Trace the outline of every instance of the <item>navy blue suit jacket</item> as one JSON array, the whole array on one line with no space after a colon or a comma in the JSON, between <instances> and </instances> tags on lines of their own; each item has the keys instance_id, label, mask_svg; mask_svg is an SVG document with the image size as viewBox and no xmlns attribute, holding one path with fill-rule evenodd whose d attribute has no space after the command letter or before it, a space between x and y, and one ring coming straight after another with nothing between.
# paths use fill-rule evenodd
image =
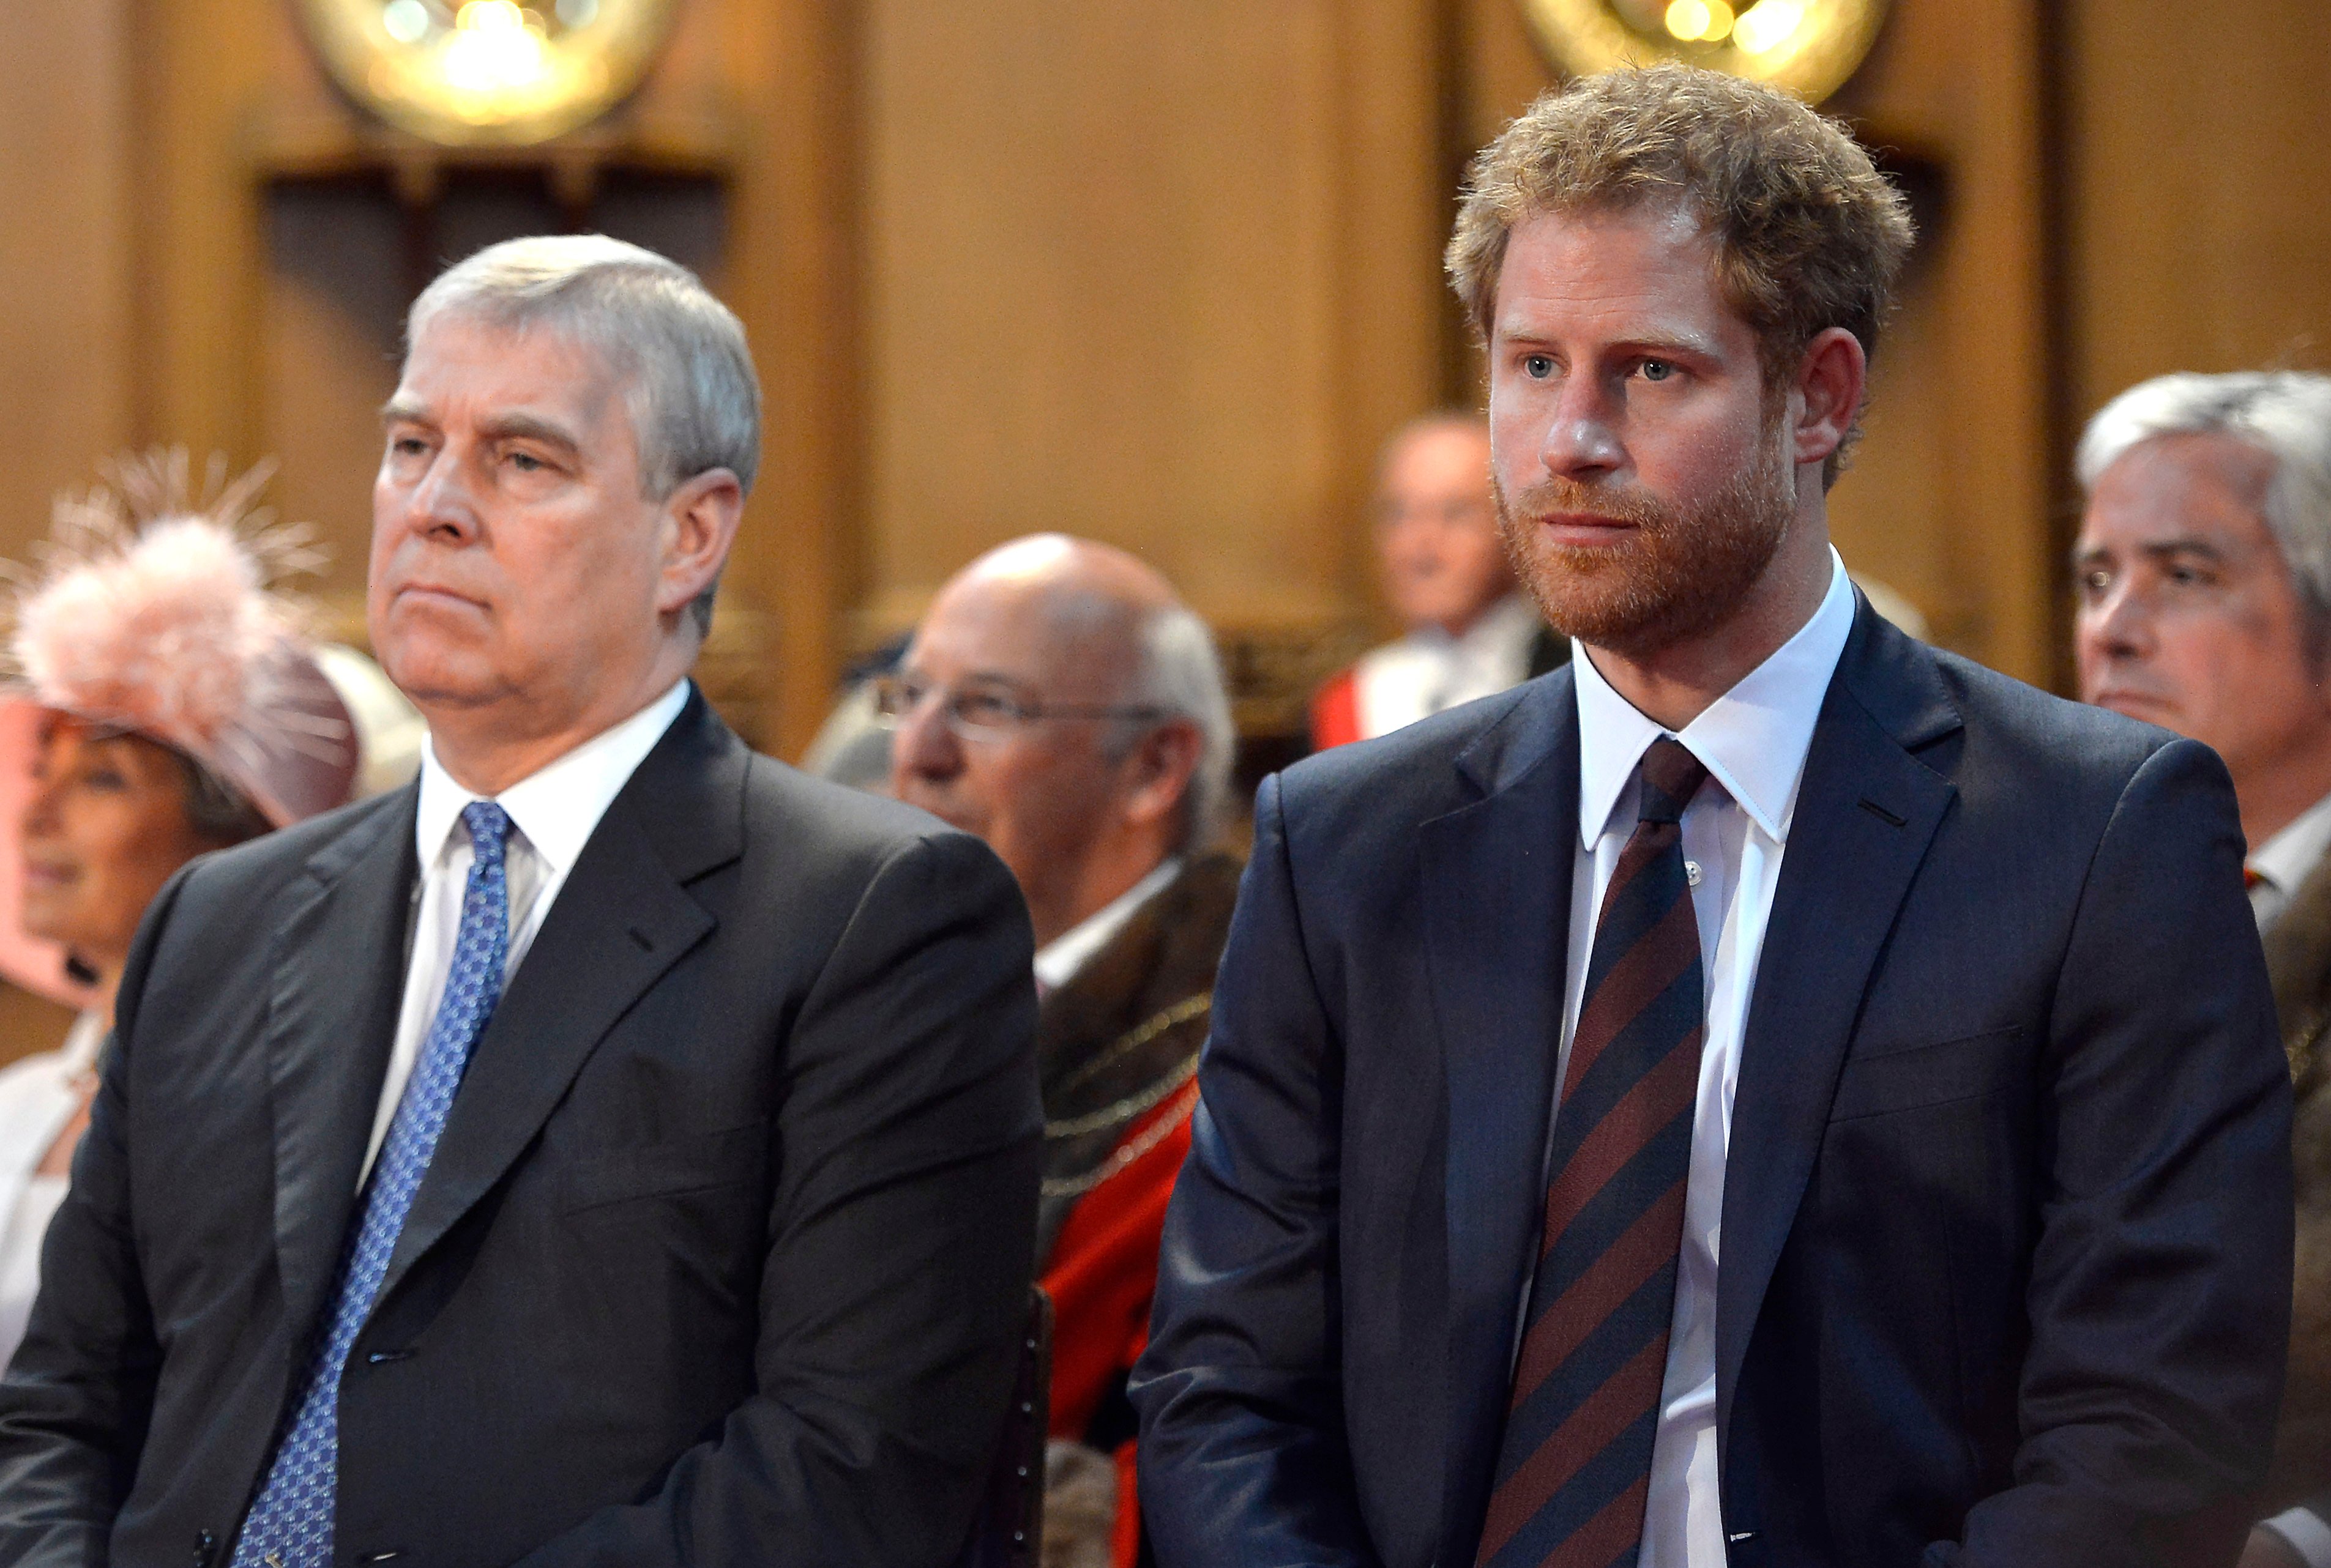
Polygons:
<instances>
[{"instance_id":1,"label":"navy blue suit jacket","mask_svg":"<svg viewBox=\"0 0 2331 1568\"><path fill-rule=\"evenodd\" d=\"M2290 1279L2289 1091L2241 870L2243 849L2230 781L2213 753L2156 729L2061 701L1907 639L1861 606L1812 743L1753 995L1730 1128L1717 1300L1717 1424L1724 1523L1735 1565L2073 1565L2230 1563L2244 1524L2236 1497L2263 1473L2279 1390ZM1142 1495L1161 1563L1467 1568L1474 1560L1507 1399L1518 1303L1537 1247L1577 830L1577 705L1568 670L1374 742L1322 755L1263 784L1255 847L1220 977L1193 1144L1167 1221L1151 1346L1132 1387L1143 1420Z\"/></svg>"}]
</instances>

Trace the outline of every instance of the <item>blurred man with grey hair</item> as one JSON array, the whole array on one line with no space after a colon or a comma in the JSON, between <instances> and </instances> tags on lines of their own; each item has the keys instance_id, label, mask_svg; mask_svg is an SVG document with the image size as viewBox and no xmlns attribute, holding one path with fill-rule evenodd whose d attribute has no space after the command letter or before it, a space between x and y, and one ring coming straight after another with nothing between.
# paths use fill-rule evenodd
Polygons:
<instances>
[{"instance_id":1,"label":"blurred man with grey hair","mask_svg":"<svg viewBox=\"0 0 2331 1568\"><path fill-rule=\"evenodd\" d=\"M1164 1211L1188 1144L1196 1059L1237 889L1238 864L1212 846L1225 798L1234 736L1222 676L1208 630L1156 572L1120 549L1055 534L1010 542L974 562L941 590L894 675L879 687L879 706L896 728L890 783L897 796L985 838L1020 880L1033 918L1046 1155L1039 1229L1040 1278L1057 1305L1046 1562L1078 1567L1131 1562L1134 1418L1123 1388L1146 1339Z\"/></svg>"},{"instance_id":2,"label":"blurred man with grey hair","mask_svg":"<svg viewBox=\"0 0 2331 1568\"><path fill-rule=\"evenodd\" d=\"M416 784L188 868L158 896L126 966L114 1036L24 1345L0 1386L0 1561L21 1564L182 1563L280 1568L418 1563L667 1565L947 1564L965 1547L1000 1438L1024 1321L1040 1149L1026 914L1006 871L983 844L918 813L810 779L746 749L689 680L757 459L759 396L741 326L685 269L632 245L576 235L496 245L446 271L415 302L375 485L368 613L379 661L429 722Z\"/></svg>"},{"instance_id":3,"label":"blurred man with grey hair","mask_svg":"<svg viewBox=\"0 0 2331 1568\"><path fill-rule=\"evenodd\" d=\"M2246 868L2298 1099L2295 1134L2298 1226L2291 1360L2273 1472L2244 1563L2331 1568L2331 1054L2321 1048L2331 1025L2331 377L2296 372L2162 375L2122 393L2092 420L2077 451L2077 471L2088 498L2074 561L2078 584L2077 651L2083 698L2210 744L2231 772L2248 848Z\"/></svg>"}]
</instances>

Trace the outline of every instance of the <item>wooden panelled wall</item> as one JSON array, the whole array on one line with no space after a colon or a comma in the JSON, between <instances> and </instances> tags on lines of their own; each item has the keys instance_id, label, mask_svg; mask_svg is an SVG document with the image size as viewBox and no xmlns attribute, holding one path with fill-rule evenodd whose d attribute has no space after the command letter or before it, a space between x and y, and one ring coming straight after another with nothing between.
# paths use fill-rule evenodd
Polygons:
<instances>
[{"instance_id":1,"label":"wooden panelled wall","mask_svg":"<svg viewBox=\"0 0 2331 1568\"><path fill-rule=\"evenodd\" d=\"M321 81L279 2L82 0L20 10L0 83L0 553L17 556L43 526L47 497L126 444L166 442L283 464L276 499L340 550L329 593L350 603L358 586L376 403L393 380L398 311L433 261L515 224L596 222L662 240L697 261L748 322L770 398L766 469L731 579L726 651L733 706L769 747L796 750L818 721L840 661L909 622L937 584L981 548L1029 529L1062 527L1120 542L1156 561L1223 630L1253 719L1279 717L1308 670L1377 627L1360 515L1371 451L1403 418L1479 390L1436 260L1461 157L1548 81L1508 0L691 0L671 52L632 108L541 166L452 169L371 128ZM2163 368L2324 361L2331 335L2331 147L2316 126L2331 81L2331 12L2311 0L2223 0L2202 27L2184 0L1899 0L1876 55L1833 106L1861 127L1911 189L1927 236L1879 367L1867 442L1834 501L1849 562L1910 594L1946 641L2023 677L2062 680L2062 552L2074 504L2061 469L2077 423L2121 385ZM633 201L631 174L664 193Z\"/></svg>"}]
</instances>

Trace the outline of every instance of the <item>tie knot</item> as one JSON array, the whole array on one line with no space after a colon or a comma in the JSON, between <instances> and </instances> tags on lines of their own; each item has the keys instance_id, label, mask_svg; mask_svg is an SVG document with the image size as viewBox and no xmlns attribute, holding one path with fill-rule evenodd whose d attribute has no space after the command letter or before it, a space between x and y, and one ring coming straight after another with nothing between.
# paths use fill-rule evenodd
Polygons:
<instances>
[{"instance_id":1,"label":"tie knot","mask_svg":"<svg viewBox=\"0 0 2331 1568\"><path fill-rule=\"evenodd\" d=\"M1640 820L1648 822L1675 823L1708 774L1707 767L1675 738L1663 736L1651 744L1638 767L1642 786Z\"/></svg>"},{"instance_id":2,"label":"tie knot","mask_svg":"<svg viewBox=\"0 0 2331 1568\"><path fill-rule=\"evenodd\" d=\"M511 820L504 809L494 801L475 801L462 809L461 818L471 836L475 854L480 862L499 862L503 856L507 837L512 827Z\"/></svg>"}]
</instances>

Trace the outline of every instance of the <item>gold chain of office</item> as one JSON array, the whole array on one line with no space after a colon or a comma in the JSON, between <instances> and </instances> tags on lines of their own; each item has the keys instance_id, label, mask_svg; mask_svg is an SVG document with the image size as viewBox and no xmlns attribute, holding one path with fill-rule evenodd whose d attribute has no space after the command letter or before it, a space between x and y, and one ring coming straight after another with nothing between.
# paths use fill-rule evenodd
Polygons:
<instances>
[{"instance_id":1,"label":"gold chain of office","mask_svg":"<svg viewBox=\"0 0 2331 1568\"><path fill-rule=\"evenodd\" d=\"M1118 1174L1148 1154L1190 1118L1198 1100L1194 1094L1178 1114L1162 1117L1143 1134L1118 1148L1101 1166L1079 1177L1044 1180L1041 1184L1042 1195L1048 1198L1075 1196L1089 1193ZM1187 1071L1180 1075L1175 1088L1190 1087L1190 1077L1195 1073L1195 1060L1194 1056Z\"/></svg>"},{"instance_id":2,"label":"gold chain of office","mask_svg":"<svg viewBox=\"0 0 2331 1568\"><path fill-rule=\"evenodd\" d=\"M1157 1013L1122 1036L1060 1084L1053 1093L1064 1094L1074 1089L1166 1031L1205 1014L1211 1008L1211 991L1197 993ZM1085 1117L1046 1124L1047 1140L1063 1139L1099 1130L1127 1119L1163 1099L1173 1089L1171 1086L1128 1111L1121 1108L1142 1098L1138 1096Z\"/></svg>"},{"instance_id":3,"label":"gold chain of office","mask_svg":"<svg viewBox=\"0 0 2331 1568\"><path fill-rule=\"evenodd\" d=\"M1197 1070L1200 1053L1194 1052L1156 1083L1109 1106L1080 1117L1047 1122L1044 1134L1048 1142L1065 1140L1126 1125L1167 1100L1190 1084ZM1097 1188L1153 1150L1185 1121L1195 1103L1180 1115L1164 1117L1140 1136L1115 1150L1098 1168L1079 1176L1044 1179L1041 1191L1046 1198L1078 1196ZM1211 1007L1211 993L1201 993L1161 1012L1118 1039L1076 1074L1064 1088L1086 1081L1105 1067L1143 1047L1165 1032L1205 1014Z\"/></svg>"}]
</instances>

